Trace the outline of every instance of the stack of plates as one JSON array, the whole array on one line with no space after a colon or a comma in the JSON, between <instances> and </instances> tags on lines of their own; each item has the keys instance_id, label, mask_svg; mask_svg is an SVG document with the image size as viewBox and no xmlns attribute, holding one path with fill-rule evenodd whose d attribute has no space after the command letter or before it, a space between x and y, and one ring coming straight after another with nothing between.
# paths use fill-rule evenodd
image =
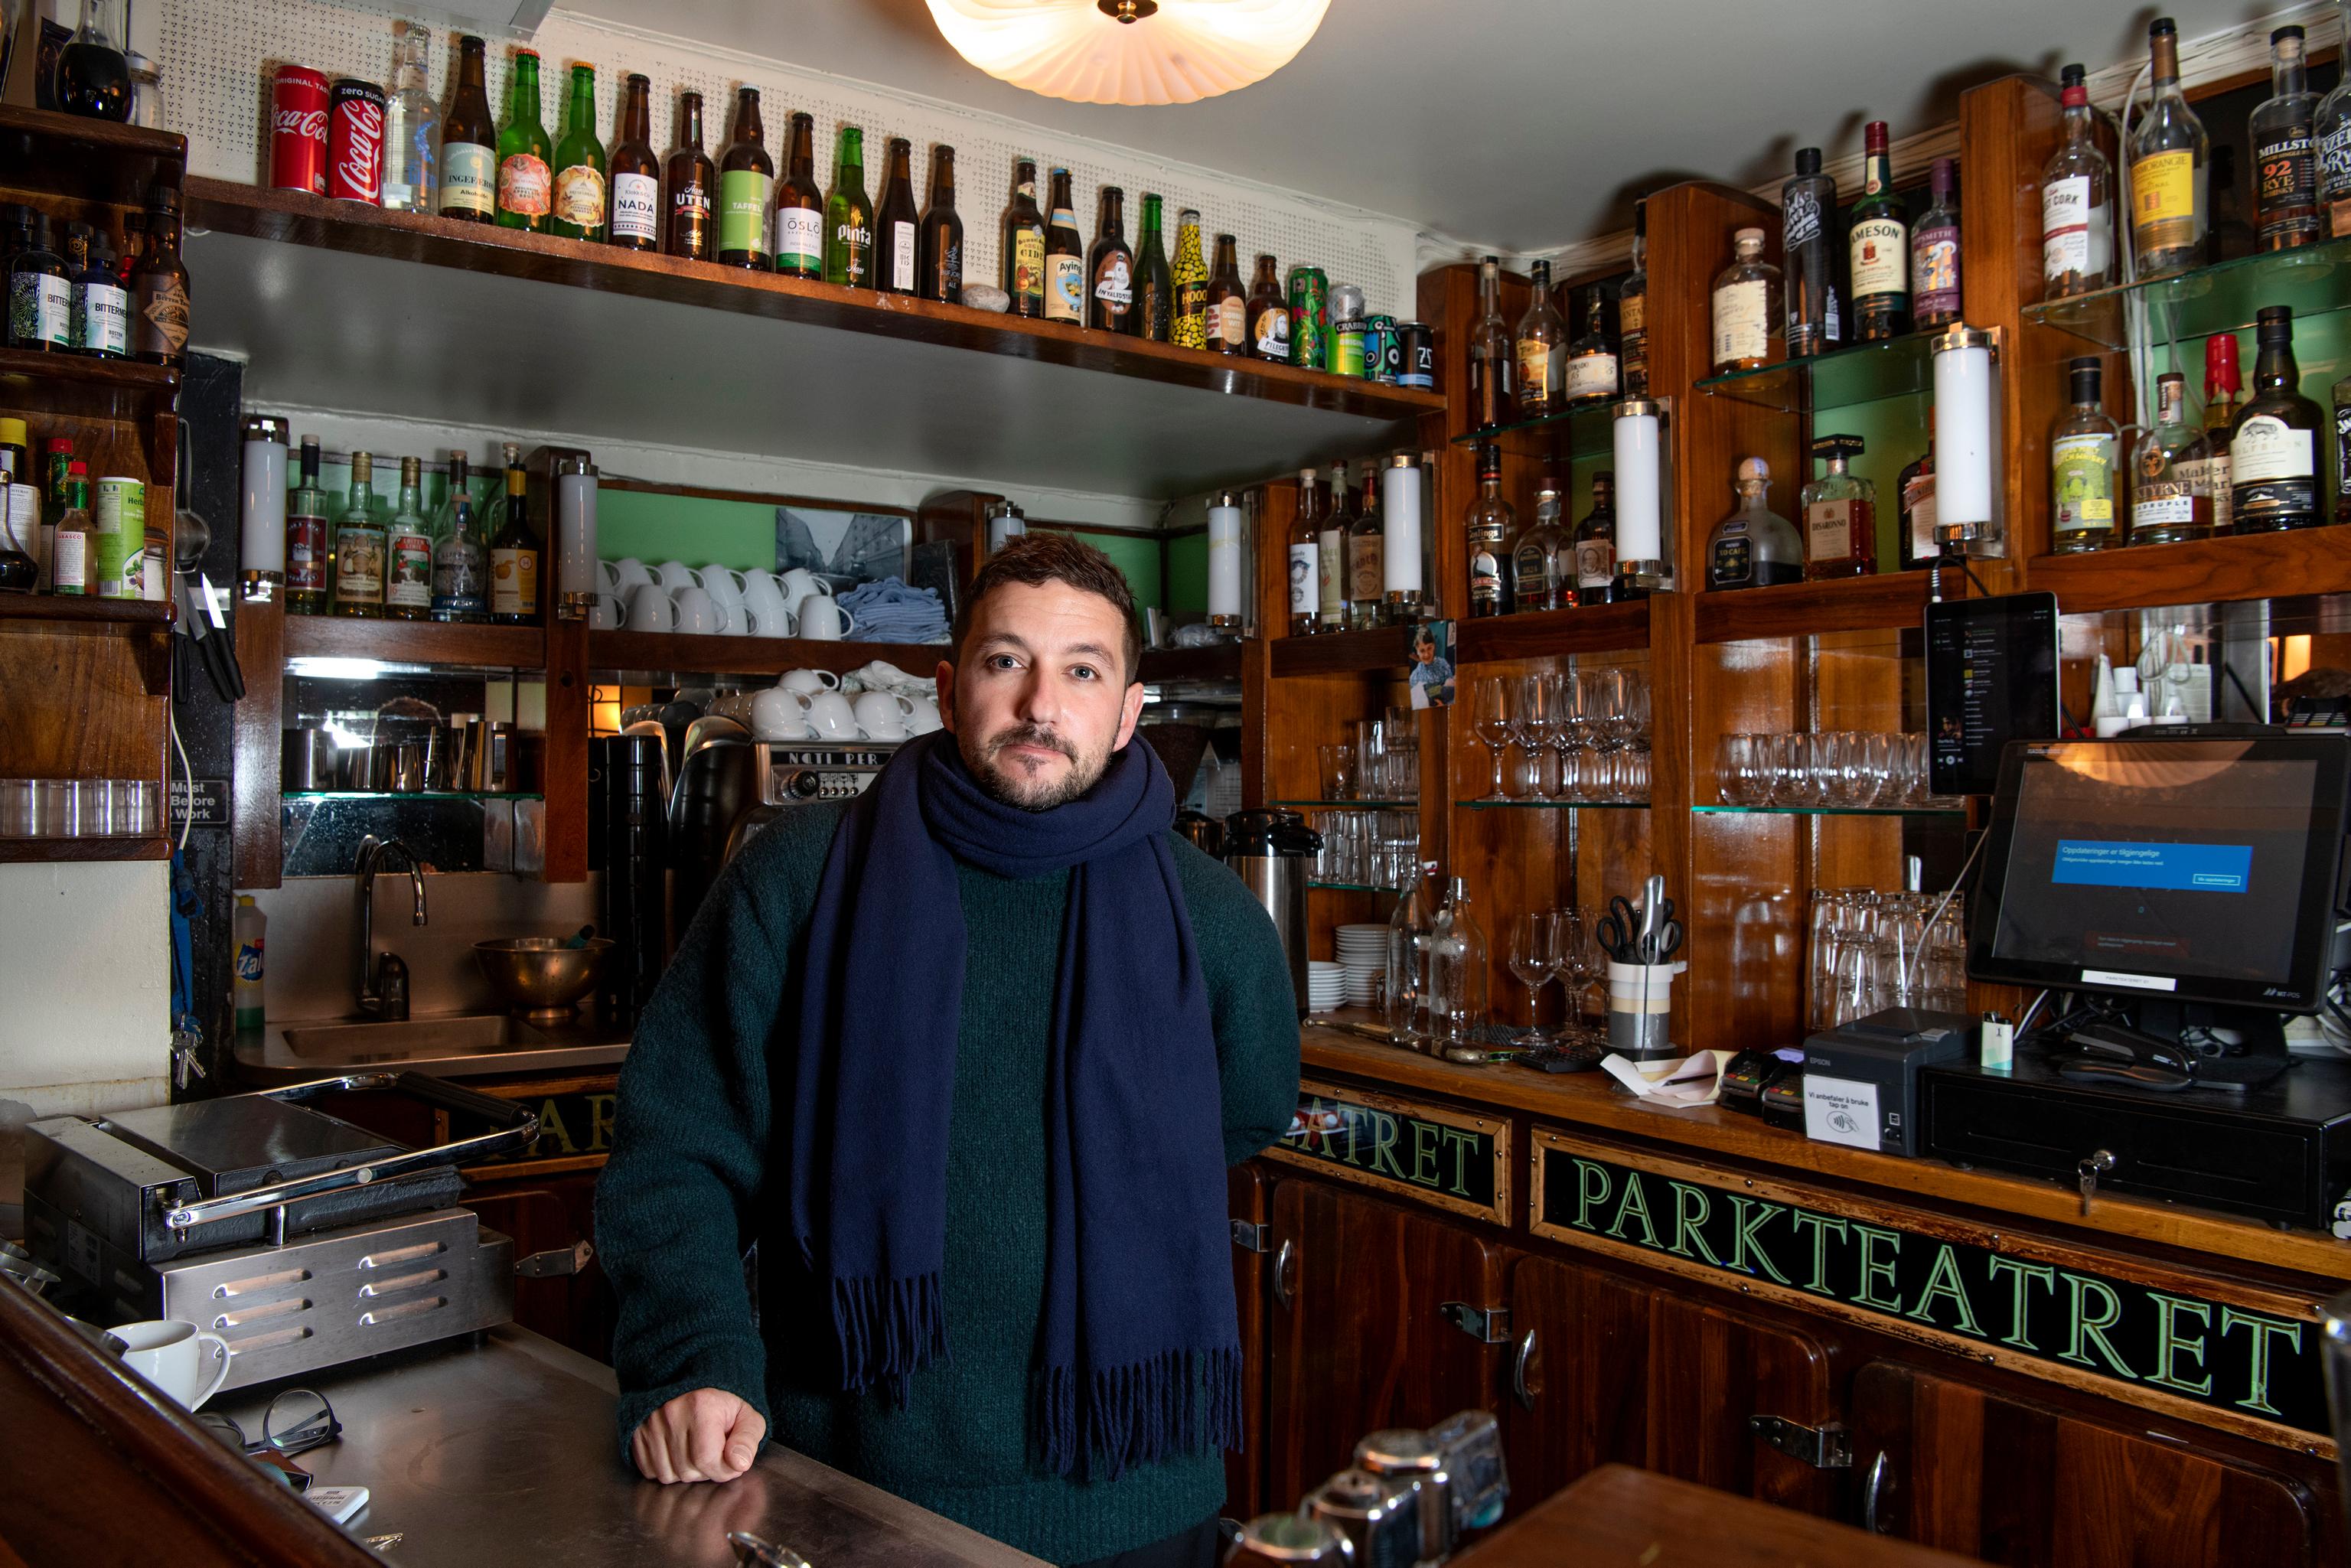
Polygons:
<instances>
[{"instance_id":1,"label":"stack of plates","mask_svg":"<svg viewBox=\"0 0 2351 1568\"><path fill-rule=\"evenodd\" d=\"M1309 960L1309 975L1310 1011L1316 1013L1326 1013L1335 1010L1344 1002L1347 972L1340 964L1319 960Z\"/></svg>"},{"instance_id":2,"label":"stack of plates","mask_svg":"<svg viewBox=\"0 0 2351 1568\"><path fill-rule=\"evenodd\" d=\"M1349 1006L1368 1007L1379 1005L1379 988L1385 971L1389 929L1385 924L1353 924L1337 926L1334 943L1338 963L1344 970L1344 999Z\"/></svg>"}]
</instances>

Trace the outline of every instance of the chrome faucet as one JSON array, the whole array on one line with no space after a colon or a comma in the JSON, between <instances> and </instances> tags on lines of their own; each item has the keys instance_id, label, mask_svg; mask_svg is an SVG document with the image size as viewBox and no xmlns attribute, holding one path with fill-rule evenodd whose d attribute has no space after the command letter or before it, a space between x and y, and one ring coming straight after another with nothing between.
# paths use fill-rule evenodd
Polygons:
<instances>
[{"instance_id":1,"label":"chrome faucet","mask_svg":"<svg viewBox=\"0 0 2351 1568\"><path fill-rule=\"evenodd\" d=\"M380 841L371 834L364 838L358 852L357 1003L360 1014L388 1020L403 1020L410 1015L407 968L396 954L387 950L379 958L372 943L372 903L375 874L385 858L396 852L406 863L413 891L413 925L423 928L427 923L426 894L419 860L401 840Z\"/></svg>"}]
</instances>

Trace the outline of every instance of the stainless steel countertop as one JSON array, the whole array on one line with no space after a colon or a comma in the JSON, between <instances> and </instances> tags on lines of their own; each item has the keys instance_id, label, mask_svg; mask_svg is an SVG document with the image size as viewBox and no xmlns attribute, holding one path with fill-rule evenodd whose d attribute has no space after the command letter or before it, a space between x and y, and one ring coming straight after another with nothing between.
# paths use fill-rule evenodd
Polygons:
<instances>
[{"instance_id":1,"label":"stainless steel countertop","mask_svg":"<svg viewBox=\"0 0 2351 1568\"><path fill-rule=\"evenodd\" d=\"M467 1338L389 1354L296 1381L327 1396L343 1427L340 1440L297 1457L320 1485L368 1486L371 1500L346 1527L358 1539L400 1531L403 1539L381 1553L400 1568L505 1568L533 1562L583 1568L626 1564L640 1568L732 1568L726 1531L744 1529L796 1550L816 1568L1039 1568L1039 1560L807 1458L769 1444L751 1470L733 1482L663 1485L641 1479L621 1459L613 1430L614 1379L610 1368L511 1323L489 1331L478 1346ZM212 1403L256 1438L271 1388L235 1391Z\"/></svg>"},{"instance_id":2,"label":"stainless steel countertop","mask_svg":"<svg viewBox=\"0 0 2351 1568\"><path fill-rule=\"evenodd\" d=\"M361 1019L335 1019L271 1023L265 1030L236 1035L233 1044L231 1071L241 1083L258 1090L360 1070L403 1070L452 1078L524 1072L557 1072L617 1067L631 1044L627 1035L592 1020L552 1028L531 1025L519 1019L503 1019L505 1040L480 1043L424 1040L390 1046L366 1040L361 1032L399 1029ZM412 1023L422 1027L475 1020L479 1015L418 1016ZM287 1034L343 1037L302 1050L288 1042Z\"/></svg>"}]
</instances>

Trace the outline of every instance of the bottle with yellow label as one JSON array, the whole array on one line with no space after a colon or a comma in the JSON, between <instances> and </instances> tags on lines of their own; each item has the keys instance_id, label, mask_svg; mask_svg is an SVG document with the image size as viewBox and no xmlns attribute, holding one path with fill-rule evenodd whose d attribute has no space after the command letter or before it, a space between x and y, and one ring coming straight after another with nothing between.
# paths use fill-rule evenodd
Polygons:
<instances>
[{"instance_id":1,"label":"bottle with yellow label","mask_svg":"<svg viewBox=\"0 0 2351 1568\"><path fill-rule=\"evenodd\" d=\"M505 518L491 545L491 621L502 624L539 624L538 571L541 557L538 537L529 522L526 472L521 464L518 445L507 444Z\"/></svg>"},{"instance_id":2,"label":"bottle with yellow label","mask_svg":"<svg viewBox=\"0 0 2351 1568\"><path fill-rule=\"evenodd\" d=\"M2199 264L2209 222L2207 133L2180 90L2176 26L2169 17L2158 17L2149 26L2153 100L2132 133L2129 165L2131 228L2137 277L2143 280L2189 270Z\"/></svg>"},{"instance_id":3,"label":"bottle with yellow label","mask_svg":"<svg viewBox=\"0 0 2351 1568\"><path fill-rule=\"evenodd\" d=\"M2051 433L2052 549L2056 553L2075 553L2105 549L2115 542L2116 498L2119 488L2119 431L2102 405L2103 362L2095 357L2080 357L2069 361L2072 407Z\"/></svg>"}]
</instances>

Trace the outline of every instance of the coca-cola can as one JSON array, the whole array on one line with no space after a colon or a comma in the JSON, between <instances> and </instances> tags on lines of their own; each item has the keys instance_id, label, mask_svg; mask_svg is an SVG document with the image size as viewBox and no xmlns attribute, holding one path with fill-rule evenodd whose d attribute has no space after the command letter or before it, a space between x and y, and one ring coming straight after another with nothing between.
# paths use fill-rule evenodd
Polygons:
<instances>
[{"instance_id":1,"label":"coca-cola can","mask_svg":"<svg viewBox=\"0 0 2351 1568\"><path fill-rule=\"evenodd\" d=\"M275 74L272 95L270 181L273 187L324 194L327 187L329 96L329 80L319 72L298 66L281 66Z\"/></svg>"},{"instance_id":2,"label":"coca-cola can","mask_svg":"<svg viewBox=\"0 0 2351 1568\"><path fill-rule=\"evenodd\" d=\"M330 198L360 201L374 204L381 201L387 95L375 84L356 78L340 78L331 85L326 193Z\"/></svg>"}]
</instances>

